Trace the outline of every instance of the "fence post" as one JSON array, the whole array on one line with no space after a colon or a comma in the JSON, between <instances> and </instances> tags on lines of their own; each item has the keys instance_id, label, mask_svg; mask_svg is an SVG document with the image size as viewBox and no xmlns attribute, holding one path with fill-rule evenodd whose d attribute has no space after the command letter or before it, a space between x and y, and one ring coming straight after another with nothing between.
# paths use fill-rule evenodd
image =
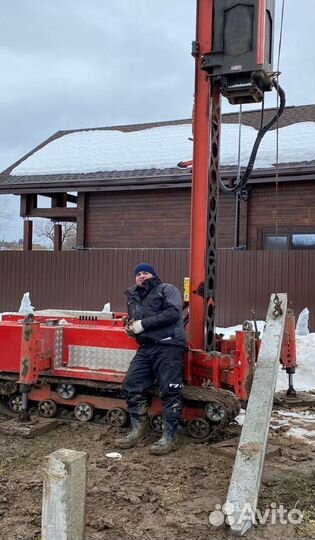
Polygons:
<instances>
[{"instance_id":1,"label":"fence post","mask_svg":"<svg viewBox=\"0 0 315 540\"><path fill-rule=\"evenodd\" d=\"M42 540L84 540L85 536L85 509L87 470L87 453L65 449L61 449L52 453L45 458L42 515Z\"/></svg>"}]
</instances>

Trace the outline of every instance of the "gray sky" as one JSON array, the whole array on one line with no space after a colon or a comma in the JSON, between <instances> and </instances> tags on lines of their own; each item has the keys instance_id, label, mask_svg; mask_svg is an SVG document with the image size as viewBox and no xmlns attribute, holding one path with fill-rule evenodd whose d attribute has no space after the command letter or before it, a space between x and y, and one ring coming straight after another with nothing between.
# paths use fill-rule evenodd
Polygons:
<instances>
[{"instance_id":1,"label":"gray sky","mask_svg":"<svg viewBox=\"0 0 315 540\"><path fill-rule=\"evenodd\" d=\"M103 126L183 118L191 116L194 75L194 62L191 56L191 42L195 37L195 0L10 0L2 3L1 10L0 58L1 68L0 103L0 170L4 169L46 138L60 129ZM286 0L281 62L281 82L286 92L288 105L315 103L315 53L314 40L315 18L315 0ZM276 23L279 27L282 0L276 0L277 14ZM267 98L267 106L274 106L275 94ZM275 50L279 46L277 35ZM224 105L224 110L232 109Z\"/></svg>"}]
</instances>

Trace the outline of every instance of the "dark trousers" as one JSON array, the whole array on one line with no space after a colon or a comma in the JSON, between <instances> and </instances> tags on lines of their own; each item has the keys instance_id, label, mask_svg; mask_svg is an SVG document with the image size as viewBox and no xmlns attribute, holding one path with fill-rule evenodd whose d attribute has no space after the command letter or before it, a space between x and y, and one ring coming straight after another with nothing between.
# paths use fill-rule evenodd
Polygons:
<instances>
[{"instance_id":1,"label":"dark trousers","mask_svg":"<svg viewBox=\"0 0 315 540\"><path fill-rule=\"evenodd\" d=\"M156 345L145 347L140 347L137 352L130 365L123 384L123 390L125 394L129 412L131 416L138 416L146 413L148 409L148 391L157 379L159 384L159 393L163 406L163 421L174 427L178 426L182 411L182 379L184 348L180 346L164 345L154 344Z\"/></svg>"}]
</instances>

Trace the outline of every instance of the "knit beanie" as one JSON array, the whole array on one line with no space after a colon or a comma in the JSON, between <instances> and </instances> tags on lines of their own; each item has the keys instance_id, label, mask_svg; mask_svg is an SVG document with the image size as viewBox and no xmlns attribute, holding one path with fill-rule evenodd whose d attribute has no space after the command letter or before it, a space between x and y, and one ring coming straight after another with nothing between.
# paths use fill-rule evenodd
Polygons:
<instances>
[{"instance_id":1,"label":"knit beanie","mask_svg":"<svg viewBox=\"0 0 315 540\"><path fill-rule=\"evenodd\" d=\"M155 276L157 275L155 270L153 266L147 263L139 263L134 269L134 276L135 276L140 272L148 272Z\"/></svg>"}]
</instances>

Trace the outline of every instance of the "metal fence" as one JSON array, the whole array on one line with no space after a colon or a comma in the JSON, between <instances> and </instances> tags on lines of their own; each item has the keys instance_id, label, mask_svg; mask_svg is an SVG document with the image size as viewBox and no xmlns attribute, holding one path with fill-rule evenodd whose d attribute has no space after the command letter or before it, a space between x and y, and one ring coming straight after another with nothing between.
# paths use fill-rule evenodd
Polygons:
<instances>
[{"instance_id":1,"label":"metal fence","mask_svg":"<svg viewBox=\"0 0 315 540\"><path fill-rule=\"evenodd\" d=\"M294 310L296 316L306 307L310 310L310 318L309 322L310 330L315 331L315 298L314 291L315 269L315 251L243 251L237 252L230 250L219 250L218 257L216 303L218 310L217 325L226 326L240 322L244 319L251 318L251 309L255 310L257 319L264 320L271 293L276 292L288 292L288 307Z\"/></svg>"},{"instance_id":2,"label":"metal fence","mask_svg":"<svg viewBox=\"0 0 315 540\"><path fill-rule=\"evenodd\" d=\"M23 293L29 291L32 303L36 309L57 308L101 310L106 302L110 302L112 310L125 311L124 290L133 283L132 269L138 262L147 261L154 265L163 280L174 283L183 291L183 278L189 274L189 249L105 249L101 250L58 252L35 251L31 252L0 252L0 274L1 280L0 311L16 311L19 307ZM315 296L313 291L315 274L315 251L248 251L218 250L217 258L216 319L217 326L231 326L251 317L251 309L255 310L257 319L264 319L271 292L288 292L289 306L293 308L297 315L306 306L310 311L310 328L315 330Z\"/></svg>"}]
</instances>

